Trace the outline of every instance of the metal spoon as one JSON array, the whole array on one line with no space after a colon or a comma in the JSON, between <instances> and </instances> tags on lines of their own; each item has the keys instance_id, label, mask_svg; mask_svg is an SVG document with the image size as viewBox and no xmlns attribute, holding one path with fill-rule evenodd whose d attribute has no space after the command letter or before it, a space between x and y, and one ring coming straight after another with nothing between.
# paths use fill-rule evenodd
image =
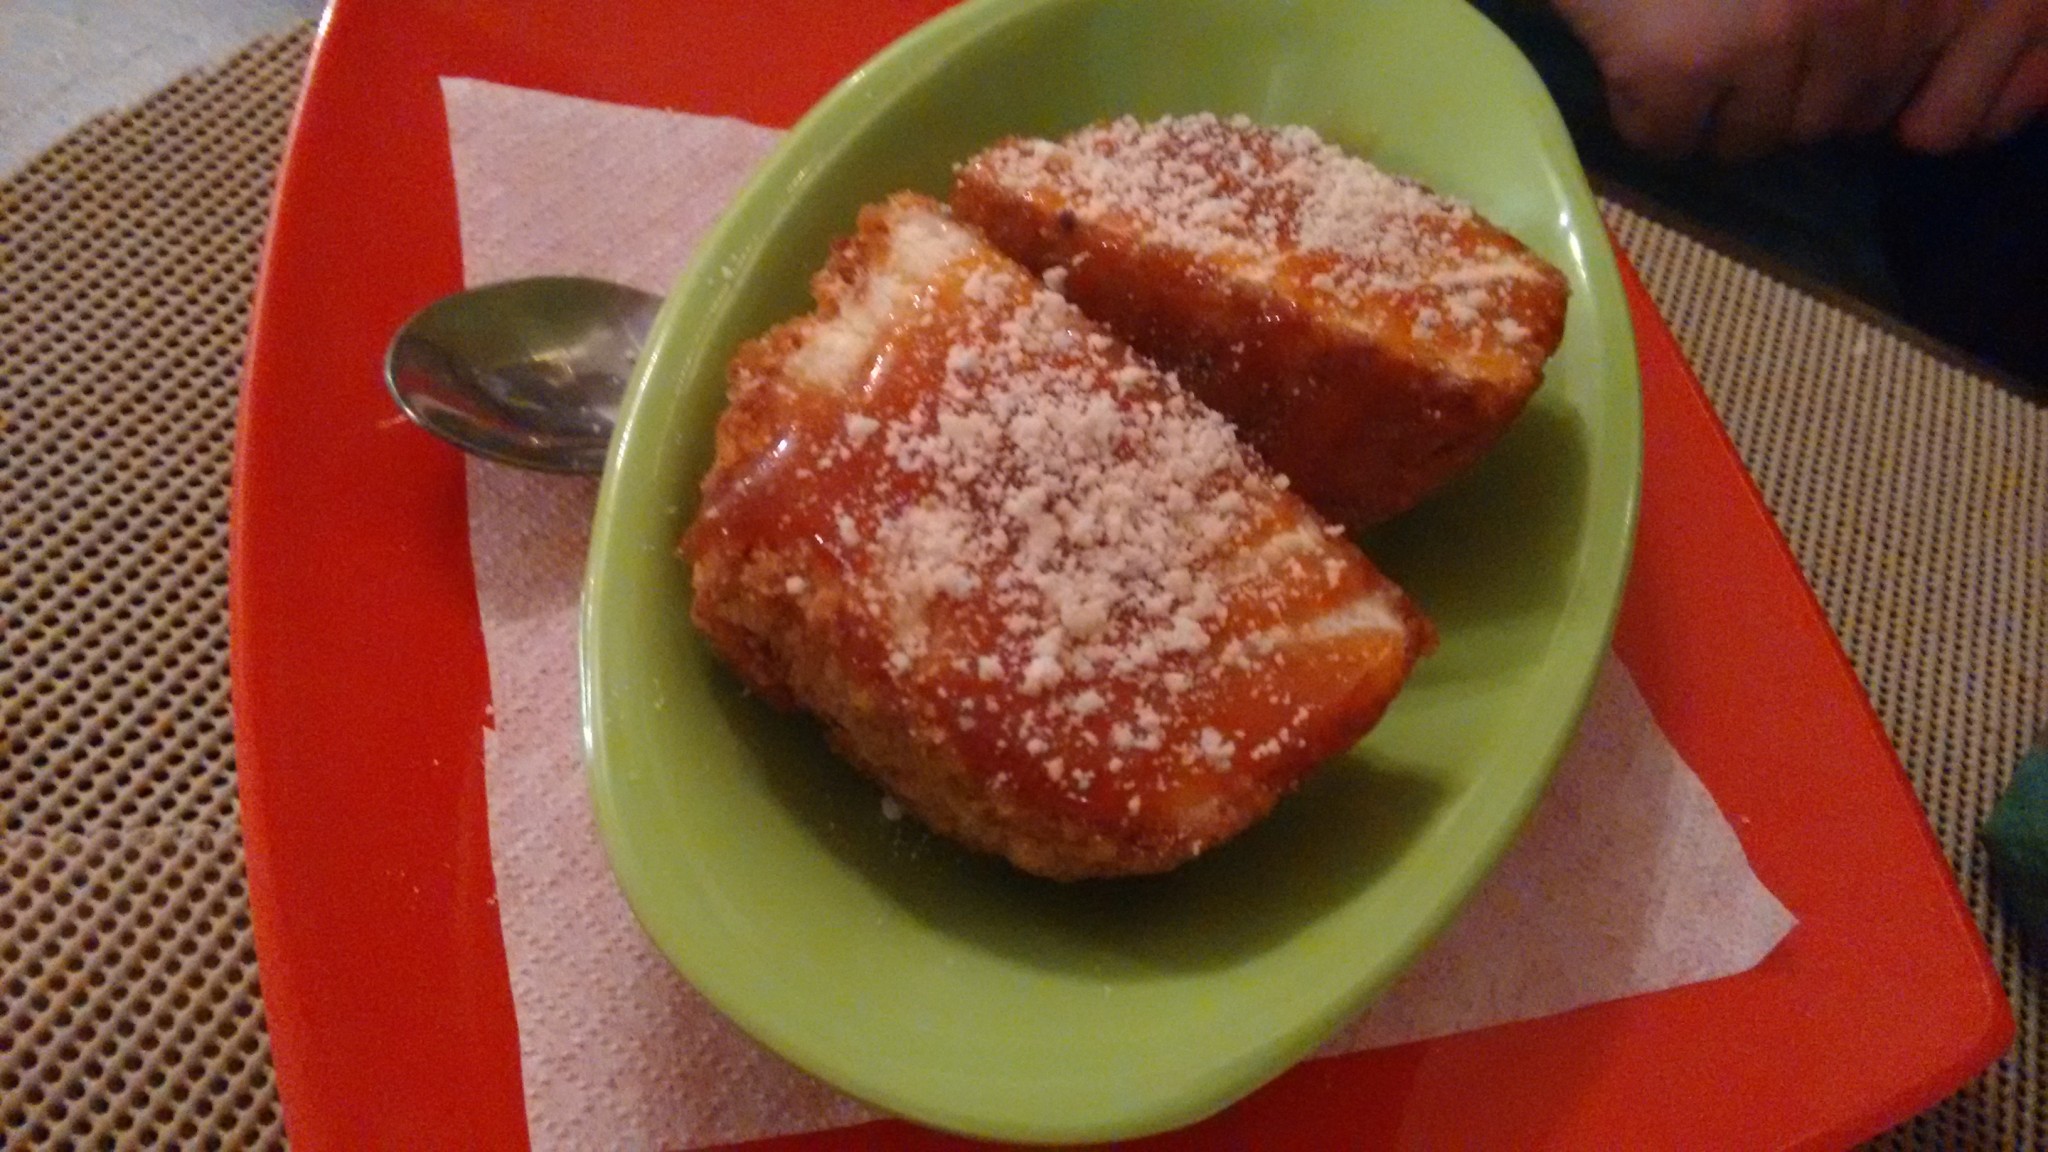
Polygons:
<instances>
[{"instance_id":1,"label":"metal spoon","mask_svg":"<svg viewBox=\"0 0 2048 1152\"><path fill-rule=\"evenodd\" d=\"M415 423L466 451L511 465L553 472L599 474L628 377L661 302L658 297L624 285L577 277L545 277L493 283L443 297L415 314L395 335L386 355L386 384L399 406Z\"/></svg>"}]
</instances>

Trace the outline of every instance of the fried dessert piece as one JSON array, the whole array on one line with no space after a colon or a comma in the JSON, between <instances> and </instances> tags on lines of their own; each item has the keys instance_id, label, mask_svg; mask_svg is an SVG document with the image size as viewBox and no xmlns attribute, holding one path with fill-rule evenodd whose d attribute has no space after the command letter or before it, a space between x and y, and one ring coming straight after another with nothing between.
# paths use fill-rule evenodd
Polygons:
<instances>
[{"instance_id":1,"label":"fried dessert piece","mask_svg":"<svg viewBox=\"0 0 2048 1152\"><path fill-rule=\"evenodd\" d=\"M995 145L958 168L951 207L1006 253L1041 274L1087 314L1161 364L1234 423L1242 435L1320 511L1357 529L1403 512L1484 453L1524 408L1562 335L1568 286L1556 269L1466 207L1342 152L1305 128L1271 128L1205 114L1146 123L1126 118L1089 127L1059 142L1012 138Z\"/></svg>"},{"instance_id":2,"label":"fried dessert piece","mask_svg":"<svg viewBox=\"0 0 2048 1152\"><path fill-rule=\"evenodd\" d=\"M1407 598L1237 440L1227 423L928 198L902 194L867 210L813 283L817 309L738 350L699 513L681 545L694 570L693 619L749 686L772 701L804 706L824 719L836 748L936 831L1046 877L1073 878L1166 871L1256 822L1319 761L1346 748L1373 726L1434 634Z\"/></svg>"}]
</instances>

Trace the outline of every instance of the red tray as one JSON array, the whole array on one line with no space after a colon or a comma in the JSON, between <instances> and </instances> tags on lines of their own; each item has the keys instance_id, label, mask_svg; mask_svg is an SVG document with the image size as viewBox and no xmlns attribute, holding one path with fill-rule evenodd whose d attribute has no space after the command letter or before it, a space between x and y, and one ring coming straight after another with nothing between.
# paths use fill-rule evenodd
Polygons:
<instances>
[{"instance_id":1,"label":"red tray","mask_svg":"<svg viewBox=\"0 0 2048 1152\"><path fill-rule=\"evenodd\" d=\"M260 284L241 411L232 530L232 669L241 800L261 980L288 1133L297 1148L526 1146L517 1042L487 844L481 737L489 693L467 541L463 464L456 453L401 423L379 382L383 345L406 315L461 282L455 201L438 75L454 75L786 126L863 59L942 6L938 0L557 3L552 0L338 0L327 17L290 142ZM1660 318L1627 270L1645 383L1646 466L1636 558L1615 643L1663 727L1729 816L1760 877L1800 918L1797 929L1762 965L1740 976L1438 1040L1305 1063L1215 1118L1135 1147L1842 1147L1883 1130L1951 1093L2008 1046L2013 1019L1982 943L1883 732L1794 562ZM889 1121L765 1144L792 1149L956 1148L968 1142Z\"/></svg>"}]
</instances>

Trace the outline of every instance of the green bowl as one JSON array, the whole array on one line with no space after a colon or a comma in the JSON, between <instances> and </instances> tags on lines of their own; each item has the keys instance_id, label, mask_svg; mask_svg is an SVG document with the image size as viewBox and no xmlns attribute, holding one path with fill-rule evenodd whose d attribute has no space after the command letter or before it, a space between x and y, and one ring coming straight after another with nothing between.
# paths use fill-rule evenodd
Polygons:
<instances>
[{"instance_id":1,"label":"green bowl","mask_svg":"<svg viewBox=\"0 0 2048 1152\"><path fill-rule=\"evenodd\" d=\"M599 826L621 886L644 928L697 990L770 1049L858 1098L929 1125L997 1139L1046 1142L1115 1139L1179 1126L1219 1109L1302 1058L1380 992L1446 923L1514 837L1573 731L1610 633L1629 559L1640 468L1640 408L1631 330L1613 256L1564 129L1535 74L1489 23L1456 0L976 0L916 30L849 78L796 127L733 205L667 303L630 391L601 492L585 593L582 668L590 778ZM1534 405L1479 468L1364 544L1437 620L1443 641L1368 740L1330 764L1249 834L1165 878L1062 885L1031 879L883 816L878 792L828 752L816 726L748 698L689 624L690 576L675 552L711 456L727 357L739 342L808 307L806 282L862 205L903 187L945 195L951 165L1004 133L1061 133L1103 116L1201 110L1309 125L1349 149L1464 198L1566 270L1573 290L1566 336Z\"/></svg>"}]
</instances>

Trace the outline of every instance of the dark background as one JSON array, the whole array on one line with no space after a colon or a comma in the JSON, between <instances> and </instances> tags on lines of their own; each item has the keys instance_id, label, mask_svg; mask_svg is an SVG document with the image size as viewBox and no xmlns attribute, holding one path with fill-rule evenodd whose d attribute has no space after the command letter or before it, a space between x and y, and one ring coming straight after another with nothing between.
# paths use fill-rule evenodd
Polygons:
<instances>
[{"instance_id":1,"label":"dark background","mask_svg":"<svg viewBox=\"0 0 2048 1152\"><path fill-rule=\"evenodd\" d=\"M1804 285L1819 284L1905 321L2005 377L2037 399L2048 400L2048 118L2041 118L2002 144L1938 157L1909 153L1884 136L1831 141L1736 165L1707 160L1660 161L1635 151L1613 131L1595 63L1560 19L1528 0L1473 0L1515 42L1541 73L1568 124L1588 173L1601 188L1634 195L1756 255Z\"/></svg>"}]
</instances>

